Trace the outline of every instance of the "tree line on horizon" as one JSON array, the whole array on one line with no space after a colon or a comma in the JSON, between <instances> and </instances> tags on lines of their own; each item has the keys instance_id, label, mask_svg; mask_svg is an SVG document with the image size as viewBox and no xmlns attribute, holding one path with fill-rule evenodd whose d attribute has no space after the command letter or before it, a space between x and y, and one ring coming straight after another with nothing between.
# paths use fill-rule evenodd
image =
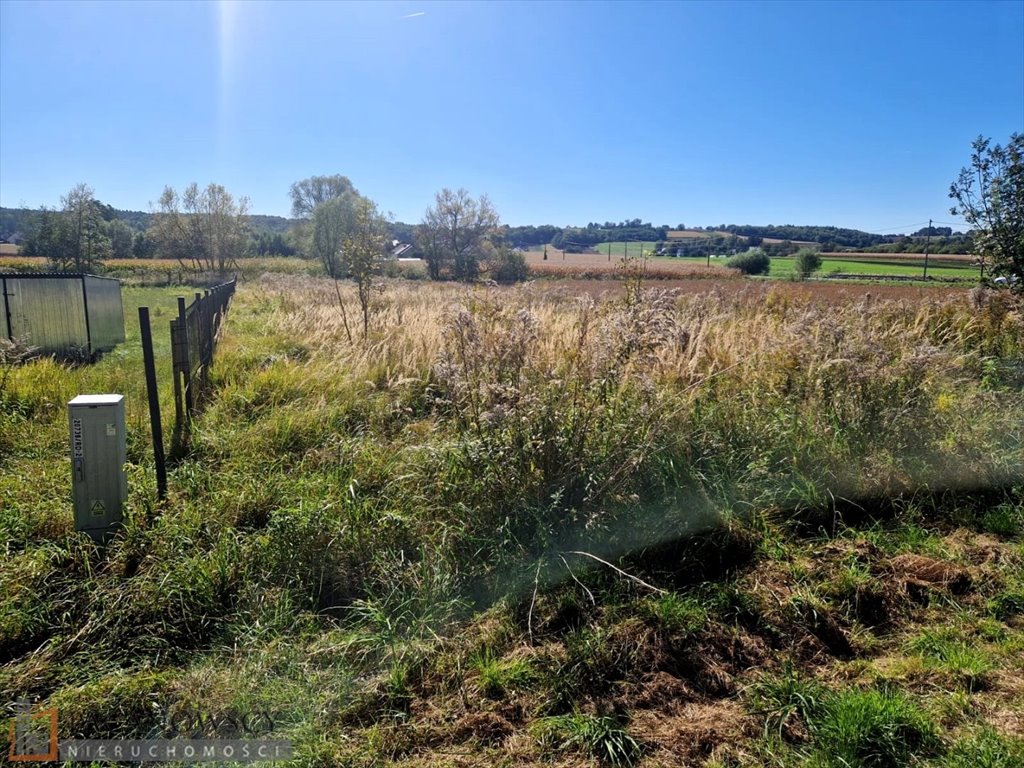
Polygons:
<instances>
[{"instance_id":1,"label":"tree line on horizon","mask_svg":"<svg viewBox=\"0 0 1024 768\"><path fill-rule=\"evenodd\" d=\"M656 252L667 255L705 255L693 252L696 247L736 253L759 245L770 255L788 255L813 242L821 253L842 250L917 251L926 240L932 253L970 253L977 249L995 270L1024 280L1024 136L1014 133L1005 147L978 136L970 162L950 187L949 197L957 202L950 213L963 216L972 229L966 233L932 225L908 235L883 235L830 226L728 225L703 228L701 238L671 239L669 225L655 226L638 218L573 227L504 225L486 194L474 199L466 190L441 189L417 225L394 221L342 175L316 176L291 184L292 218L250 215L248 198L234 196L219 184L191 184L180 193L166 186L153 212L120 211L96 199L88 184L78 184L62 197L60 208L0 209L0 239L23 239L23 254L45 256L54 270L81 271L95 269L107 259L169 257L185 265L222 273L239 259L256 255L302 256L320 261L331 277L352 276L359 268L359 253L373 251L373 262L387 257L396 241L414 244L416 254L425 260L430 278L472 281L480 277L502 280L524 279L527 272L521 249L550 245L561 250L583 250L611 242L640 241L657 243Z\"/></svg>"},{"instance_id":2,"label":"tree line on horizon","mask_svg":"<svg viewBox=\"0 0 1024 768\"><path fill-rule=\"evenodd\" d=\"M690 243L669 238L669 232L688 229L684 224L655 226L638 218L620 222L588 223L585 227L546 225L498 226L504 242L513 247L527 250L547 246L576 253L608 243L635 241L665 244L655 249L669 255L700 256L762 245L765 239L782 241L765 246L775 255L790 255L800 247L797 243L816 242L825 253L841 250L865 250L896 253L920 251L926 237L930 239L930 252L940 254L972 253L973 241L970 233L955 231L950 227L924 227L910 234L875 234L853 229L811 225L723 225L688 228L690 233L705 233ZM95 199L95 209L89 216L107 236L109 247L99 247L104 258L151 258L157 256L158 246L147 234L159 212L123 211ZM54 222L67 206L63 198L61 209L0 208L0 240L22 243L24 255L46 255L53 250ZM302 228L302 217L289 218L278 216L253 214L246 212L249 243L245 256L304 256L297 234ZM416 225L398 221L388 221L389 232L393 240L416 245ZM81 193L73 191L67 196L75 200Z\"/></svg>"}]
</instances>

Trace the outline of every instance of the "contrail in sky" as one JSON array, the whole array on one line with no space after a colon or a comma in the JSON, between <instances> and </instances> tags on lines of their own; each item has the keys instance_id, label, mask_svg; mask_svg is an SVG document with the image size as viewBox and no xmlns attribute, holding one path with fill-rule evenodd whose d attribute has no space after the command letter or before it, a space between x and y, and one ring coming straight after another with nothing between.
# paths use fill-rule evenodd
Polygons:
<instances>
[{"instance_id":1,"label":"contrail in sky","mask_svg":"<svg viewBox=\"0 0 1024 768\"><path fill-rule=\"evenodd\" d=\"M426 15L426 12L416 12L400 17L404 19L405 19L417 17L421 16Z\"/></svg>"}]
</instances>

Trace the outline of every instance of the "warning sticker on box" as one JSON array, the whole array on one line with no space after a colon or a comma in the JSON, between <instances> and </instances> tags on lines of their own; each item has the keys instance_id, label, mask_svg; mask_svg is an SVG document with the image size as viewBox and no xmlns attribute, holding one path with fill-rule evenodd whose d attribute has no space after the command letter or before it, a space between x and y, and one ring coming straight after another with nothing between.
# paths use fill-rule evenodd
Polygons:
<instances>
[{"instance_id":1,"label":"warning sticker on box","mask_svg":"<svg viewBox=\"0 0 1024 768\"><path fill-rule=\"evenodd\" d=\"M109 422L106 426L106 436L111 437L116 436L117 433L115 425Z\"/></svg>"},{"instance_id":2,"label":"warning sticker on box","mask_svg":"<svg viewBox=\"0 0 1024 768\"><path fill-rule=\"evenodd\" d=\"M94 500L90 506L90 510L91 514L98 516L104 515L106 511L104 502L101 500Z\"/></svg>"}]
</instances>

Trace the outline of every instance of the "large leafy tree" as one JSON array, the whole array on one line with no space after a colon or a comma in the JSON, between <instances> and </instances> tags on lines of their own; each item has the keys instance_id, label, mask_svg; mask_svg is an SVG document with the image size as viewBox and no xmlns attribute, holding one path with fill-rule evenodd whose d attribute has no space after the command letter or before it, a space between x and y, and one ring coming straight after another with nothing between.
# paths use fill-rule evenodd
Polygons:
<instances>
[{"instance_id":1,"label":"large leafy tree","mask_svg":"<svg viewBox=\"0 0 1024 768\"><path fill-rule=\"evenodd\" d=\"M337 279L344 277L348 271L348 264L344 250L346 241L351 235L356 226L358 201L362 198L350 193L318 203L312 213L312 220L307 228L306 252L320 261L329 277Z\"/></svg>"},{"instance_id":2,"label":"large leafy tree","mask_svg":"<svg viewBox=\"0 0 1024 768\"><path fill-rule=\"evenodd\" d=\"M180 196L172 187L166 187L160 198L152 233L158 255L176 259L184 266L188 263L197 268L224 273L246 254L248 243L247 217L249 201L245 196L236 200L223 186L211 183L201 191L196 183L191 183Z\"/></svg>"},{"instance_id":3,"label":"large leafy tree","mask_svg":"<svg viewBox=\"0 0 1024 768\"><path fill-rule=\"evenodd\" d=\"M499 217L485 194L474 200L464 188L454 192L446 187L435 195L435 205L426 211L417 231L417 241L426 258L430 275L436 280L446 275L458 280L472 281L479 275L481 262L491 259L495 252L493 240L500 222Z\"/></svg>"},{"instance_id":4,"label":"large leafy tree","mask_svg":"<svg viewBox=\"0 0 1024 768\"><path fill-rule=\"evenodd\" d=\"M1014 133L1005 147L991 144L991 140L980 136L972 143L971 165L962 169L950 188L949 195L957 204L951 208L951 214L962 216L974 229L974 241L981 257L992 275L1009 277L1011 285L1019 292L1024 292L1024 135Z\"/></svg>"},{"instance_id":5,"label":"large leafy tree","mask_svg":"<svg viewBox=\"0 0 1024 768\"><path fill-rule=\"evenodd\" d=\"M111 247L103 216L105 207L95 199L93 189L85 184L78 184L61 198L62 207L58 210L42 209L38 214L33 235L26 245L26 255L47 256L50 268L61 271L84 272L98 268L102 260L110 255Z\"/></svg>"},{"instance_id":6,"label":"large leafy tree","mask_svg":"<svg viewBox=\"0 0 1024 768\"><path fill-rule=\"evenodd\" d=\"M312 217L317 206L322 203L349 195L358 193L349 179L342 175L337 174L328 176L315 176L293 183L290 188L290 196L292 200L292 216L301 219L308 219Z\"/></svg>"},{"instance_id":7,"label":"large leafy tree","mask_svg":"<svg viewBox=\"0 0 1024 768\"><path fill-rule=\"evenodd\" d=\"M347 276L348 266L344 252L345 241L355 230L358 206L365 198L359 194L347 177L340 175L314 176L291 185L292 213L299 221L292 230L292 237L304 254L320 261L328 275L334 278Z\"/></svg>"}]
</instances>

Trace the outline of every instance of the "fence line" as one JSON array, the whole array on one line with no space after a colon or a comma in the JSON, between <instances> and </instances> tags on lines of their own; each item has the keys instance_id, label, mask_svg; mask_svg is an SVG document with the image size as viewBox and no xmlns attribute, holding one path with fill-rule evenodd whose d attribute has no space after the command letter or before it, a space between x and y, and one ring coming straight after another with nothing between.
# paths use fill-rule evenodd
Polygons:
<instances>
[{"instance_id":1,"label":"fence line","mask_svg":"<svg viewBox=\"0 0 1024 768\"><path fill-rule=\"evenodd\" d=\"M186 306L184 297L178 297L178 317L170 322L176 420L175 435L180 436L186 433L188 424L209 388L209 372L223 319L235 291L237 280L233 279L229 282L218 285L202 293L196 292L194 301Z\"/></svg>"}]
</instances>

